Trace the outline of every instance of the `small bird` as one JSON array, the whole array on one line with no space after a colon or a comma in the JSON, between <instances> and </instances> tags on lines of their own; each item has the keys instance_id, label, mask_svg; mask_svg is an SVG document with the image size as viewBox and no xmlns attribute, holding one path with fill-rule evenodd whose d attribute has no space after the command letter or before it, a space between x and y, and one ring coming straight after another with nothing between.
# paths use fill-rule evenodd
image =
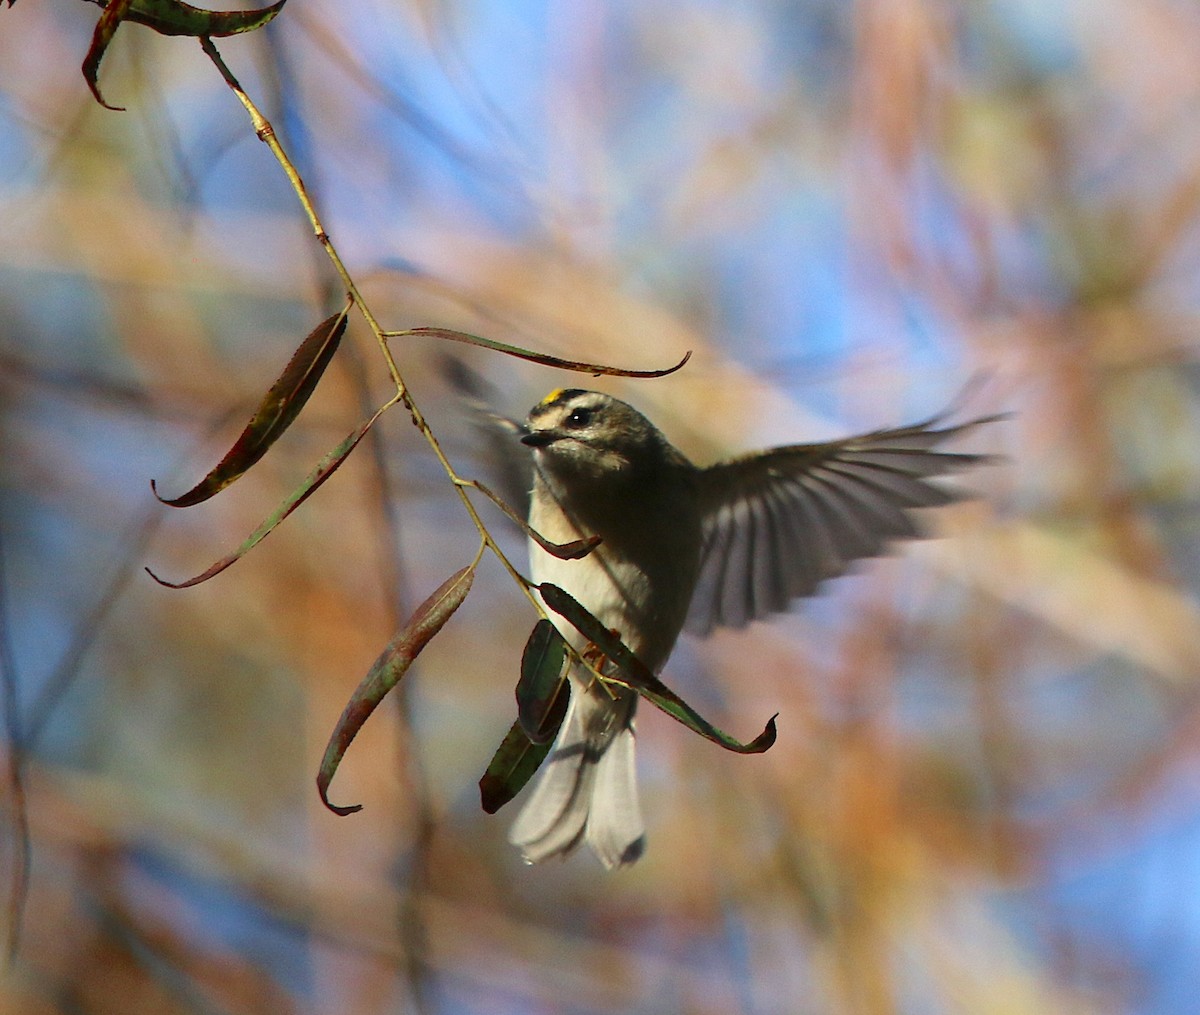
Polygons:
<instances>
[{"instance_id":1,"label":"small bird","mask_svg":"<svg viewBox=\"0 0 1200 1015\"><path fill-rule=\"evenodd\" d=\"M930 480L987 460L990 456L937 451L942 442L1000 417L984 417L941 429L942 418L830 442L779 447L699 467L690 462L644 415L623 401L596 391L560 388L533 407L524 426L517 425L521 443L533 449L533 478L528 518L530 527L557 544L599 535L600 544L583 559L562 560L530 540L531 578L561 586L656 673L664 666L682 629L703 635L720 625L736 627L781 611L828 579L844 573L854 560L882 555L890 541L922 535L909 510L947 504L963 496ZM646 837L636 782L634 740L635 691L610 683L599 684L583 667L572 666L569 708L533 791L508 836L530 863L569 854L584 840L607 868L615 868L640 858ZM588 650L587 640L563 618L549 612L559 631L581 654Z\"/></svg>"}]
</instances>

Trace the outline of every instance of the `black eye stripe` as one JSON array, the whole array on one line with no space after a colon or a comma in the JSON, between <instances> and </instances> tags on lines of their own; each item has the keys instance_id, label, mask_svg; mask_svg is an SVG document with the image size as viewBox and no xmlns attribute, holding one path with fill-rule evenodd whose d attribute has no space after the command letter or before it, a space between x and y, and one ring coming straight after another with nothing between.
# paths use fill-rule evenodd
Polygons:
<instances>
[{"instance_id":1,"label":"black eye stripe","mask_svg":"<svg viewBox=\"0 0 1200 1015\"><path fill-rule=\"evenodd\" d=\"M591 421L594 410L588 407L580 407L573 410L564 420L564 425L570 428L581 428L587 426Z\"/></svg>"}]
</instances>

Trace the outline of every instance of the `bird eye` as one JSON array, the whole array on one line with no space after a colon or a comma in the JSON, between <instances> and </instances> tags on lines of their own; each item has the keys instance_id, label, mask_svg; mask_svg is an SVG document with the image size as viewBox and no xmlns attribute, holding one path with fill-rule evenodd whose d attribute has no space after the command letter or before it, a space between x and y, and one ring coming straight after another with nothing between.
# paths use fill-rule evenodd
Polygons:
<instances>
[{"instance_id":1,"label":"bird eye","mask_svg":"<svg viewBox=\"0 0 1200 1015\"><path fill-rule=\"evenodd\" d=\"M588 408L577 408L570 413L564 421L564 425L570 428L581 428L586 426L590 423L592 416L592 410Z\"/></svg>"}]
</instances>

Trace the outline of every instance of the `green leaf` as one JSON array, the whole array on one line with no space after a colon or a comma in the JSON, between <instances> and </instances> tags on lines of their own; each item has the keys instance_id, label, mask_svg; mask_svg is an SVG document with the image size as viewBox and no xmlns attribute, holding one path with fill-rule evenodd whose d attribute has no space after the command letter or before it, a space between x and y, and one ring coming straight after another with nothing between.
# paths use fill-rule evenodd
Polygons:
<instances>
[{"instance_id":1,"label":"green leaf","mask_svg":"<svg viewBox=\"0 0 1200 1015\"><path fill-rule=\"evenodd\" d=\"M261 459L295 419L310 397L339 345L347 323L348 306L340 312L326 319L306 337L281 374L265 395L252 418L226 455L195 487L175 498L167 499L159 496L155 480L151 482L152 492L165 504L176 507L192 506L210 498L230 485Z\"/></svg>"},{"instance_id":2,"label":"green leaf","mask_svg":"<svg viewBox=\"0 0 1200 1015\"><path fill-rule=\"evenodd\" d=\"M776 738L776 716L772 716L761 734L752 741L743 744L712 725L667 687L616 637L564 590L550 583L543 583L537 587L546 606L566 619L603 653L617 669L617 673L605 674L606 678L633 689L663 711L697 733L728 750L743 754L762 753L772 746Z\"/></svg>"},{"instance_id":3,"label":"green leaf","mask_svg":"<svg viewBox=\"0 0 1200 1015\"><path fill-rule=\"evenodd\" d=\"M251 535L234 551L216 562L199 575L179 583L175 583L164 580L147 567L146 572L157 582L169 588L180 589L196 585L213 577L223 571L243 556L263 539L331 476L354 449L366 433L388 406L379 409L336 447L326 454L305 479Z\"/></svg>"},{"instance_id":4,"label":"green leaf","mask_svg":"<svg viewBox=\"0 0 1200 1015\"><path fill-rule=\"evenodd\" d=\"M604 375L637 378L655 378L668 375L681 369L691 357L690 349L678 363L665 369L649 370L633 370L578 361L568 360L455 330L432 327L419 327L399 332L392 333L392 337L419 336L433 337L477 346L535 363L599 376Z\"/></svg>"},{"instance_id":5,"label":"green leaf","mask_svg":"<svg viewBox=\"0 0 1200 1015\"><path fill-rule=\"evenodd\" d=\"M551 749L552 743L533 744L526 735L519 721L514 723L494 755L479 783L482 809L489 814L493 814L515 797L539 768Z\"/></svg>"},{"instance_id":6,"label":"green leaf","mask_svg":"<svg viewBox=\"0 0 1200 1015\"><path fill-rule=\"evenodd\" d=\"M466 598L473 581L475 565L469 565L457 571L417 608L399 633L381 654L349 700L328 742L319 770L316 782L322 802L334 813L346 815L362 809L362 805L339 806L330 802L327 795L328 787L348 747L363 724L384 697L399 681L425 646L441 629Z\"/></svg>"},{"instance_id":7,"label":"green leaf","mask_svg":"<svg viewBox=\"0 0 1200 1015\"><path fill-rule=\"evenodd\" d=\"M120 112L124 107L109 105L102 96L98 84L98 71L105 52L120 22L126 20L141 24L165 35L208 37L223 37L259 28L274 18L287 0L280 0L266 8L248 11L216 12L193 7L179 0L90 0L104 9L95 29L92 40L82 66L83 75L96 100L107 108Z\"/></svg>"},{"instance_id":8,"label":"green leaf","mask_svg":"<svg viewBox=\"0 0 1200 1015\"><path fill-rule=\"evenodd\" d=\"M516 688L519 723L529 740L536 745L546 744L554 739L565 715L569 694L564 668L566 660L566 645L561 635L550 621L541 618L533 629L523 652L520 679Z\"/></svg>"},{"instance_id":9,"label":"green leaf","mask_svg":"<svg viewBox=\"0 0 1200 1015\"><path fill-rule=\"evenodd\" d=\"M261 28L275 18L286 2L281 0L265 8L242 11L210 11L192 6L179 0L134 0L124 19L144 25L163 35L225 37Z\"/></svg>"},{"instance_id":10,"label":"green leaf","mask_svg":"<svg viewBox=\"0 0 1200 1015\"><path fill-rule=\"evenodd\" d=\"M494 813L516 796L544 761L566 714L570 693L569 685L564 673L566 646L562 636L548 620L542 619L536 625L527 642L522 658L521 677L516 690L519 717L501 743L479 783L482 807L489 814Z\"/></svg>"}]
</instances>

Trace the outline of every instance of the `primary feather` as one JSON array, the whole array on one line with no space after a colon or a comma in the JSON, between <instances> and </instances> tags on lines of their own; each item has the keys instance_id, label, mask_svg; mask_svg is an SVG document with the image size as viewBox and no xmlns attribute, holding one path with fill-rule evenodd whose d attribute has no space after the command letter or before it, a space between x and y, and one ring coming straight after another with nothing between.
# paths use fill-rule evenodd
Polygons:
<instances>
[{"instance_id":1,"label":"primary feather","mask_svg":"<svg viewBox=\"0 0 1200 1015\"><path fill-rule=\"evenodd\" d=\"M944 505L961 498L962 493L937 485L936 478L985 461L988 456L937 451L941 443L999 417L987 417L939 430L937 418L913 426L877 431L833 442L785 446L724 461L700 470L698 487L703 523L702 565L685 626L691 633L706 634L717 626L737 627L787 609L794 600L813 594L821 581L843 574L855 560L882 555L894 541L923 535L911 509Z\"/></svg>"}]
</instances>

